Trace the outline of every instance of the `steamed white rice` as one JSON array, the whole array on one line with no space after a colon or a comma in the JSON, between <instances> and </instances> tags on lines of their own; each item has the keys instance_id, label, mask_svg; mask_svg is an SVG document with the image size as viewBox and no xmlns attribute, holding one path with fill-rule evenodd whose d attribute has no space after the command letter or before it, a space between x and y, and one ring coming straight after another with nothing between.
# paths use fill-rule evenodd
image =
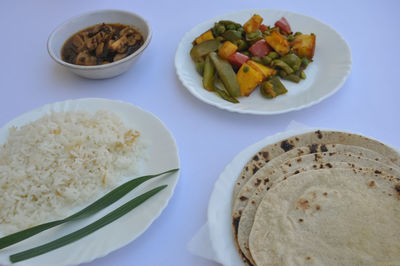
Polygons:
<instances>
[{"instance_id":1,"label":"steamed white rice","mask_svg":"<svg viewBox=\"0 0 400 266\"><path fill-rule=\"evenodd\" d=\"M115 186L122 177L137 174L138 163L142 160L145 146L142 142L138 132L133 129L128 129L120 120L118 116L108 111L99 111L94 114L80 111L70 112L54 112L19 128L10 128L7 140L0 148L0 230L1 234L7 234L45 222L64 217L75 207L84 205L101 193Z\"/></svg>"}]
</instances>

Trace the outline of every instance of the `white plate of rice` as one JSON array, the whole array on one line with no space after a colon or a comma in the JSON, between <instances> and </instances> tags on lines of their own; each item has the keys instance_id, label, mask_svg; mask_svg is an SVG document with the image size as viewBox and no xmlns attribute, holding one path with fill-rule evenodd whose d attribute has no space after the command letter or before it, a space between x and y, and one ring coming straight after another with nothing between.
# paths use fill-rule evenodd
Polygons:
<instances>
[{"instance_id":1,"label":"white plate of rice","mask_svg":"<svg viewBox=\"0 0 400 266\"><path fill-rule=\"evenodd\" d=\"M154 174L179 167L179 160L176 143L171 133L161 121L150 113L130 104L113 100L94 98L89 98L53 103L21 115L0 128L0 195L0 237L39 223L64 218L83 208L102 196L116 186L141 175ZM43 244L79 229L91 223L135 197L160 185L167 184L168 187L116 221L78 241L48 253L13 265L75 265L101 257L129 243L142 234L161 213L172 195L179 176L178 172L151 180L141 185L117 202L89 218L53 228L38 235L0 251L0 265L10 265L9 256L27 249ZM24 198L30 198L23 204L14 202L24 202Z\"/></svg>"}]
</instances>

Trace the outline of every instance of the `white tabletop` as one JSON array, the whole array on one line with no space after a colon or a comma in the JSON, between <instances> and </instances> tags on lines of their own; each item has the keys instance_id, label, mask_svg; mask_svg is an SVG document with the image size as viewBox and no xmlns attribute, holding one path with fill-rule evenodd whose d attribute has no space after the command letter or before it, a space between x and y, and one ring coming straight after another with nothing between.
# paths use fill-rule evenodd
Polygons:
<instances>
[{"instance_id":1,"label":"white tabletop","mask_svg":"<svg viewBox=\"0 0 400 266\"><path fill-rule=\"evenodd\" d=\"M398 58L400 1L301 1L215 1L207 0L191 2L181 0L159 1L148 0L144 1L114 0L106 1L65 1L43 0L29 1L5 0L0 3L1 38L0 89L0 125L23 113L49 103L71 99L90 97L98 97L122 100L138 106L153 113L163 121L176 138L181 162L181 176L174 195L166 209L144 234L128 245L106 256L84 265L216 265L212 262L192 255L186 249L187 243L206 221L208 200L215 181L224 168L239 151L265 137L281 131L293 120L314 127L348 130L376 138L400 149L400 85L400 62ZM190 94L177 78L174 66L175 51L182 36L193 27L201 22L231 11L250 8L271 8L288 10L312 16L336 29L350 45L353 61L352 72L343 86L337 93L318 104L302 110L274 116L243 115L222 110L204 103ZM52 61L46 50L47 37L53 29L68 18L87 11L106 8L121 9L135 12L147 19L153 30L153 39L135 67L121 76L106 80L87 80L71 74Z\"/></svg>"}]
</instances>

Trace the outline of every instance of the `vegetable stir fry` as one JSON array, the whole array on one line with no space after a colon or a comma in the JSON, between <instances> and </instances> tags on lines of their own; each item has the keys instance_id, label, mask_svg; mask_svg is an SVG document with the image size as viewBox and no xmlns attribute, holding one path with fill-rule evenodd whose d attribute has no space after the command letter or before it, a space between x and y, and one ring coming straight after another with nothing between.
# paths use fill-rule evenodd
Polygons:
<instances>
[{"instance_id":1,"label":"vegetable stir fry","mask_svg":"<svg viewBox=\"0 0 400 266\"><path fill-rule=\"evenodd\" d=\"M314 34L293 33L287 20L283 17L275 22L274 26L269 26L262 24L263 18L255 13L244 25L231 21L223 20L215 23L213 27L202 34L195 39L190 54L198 72L203 78L203 86L206 90L214 92L224 100L234 103L238 103L237 97L248 96L259 86L262 97L270 99L286 93L288 91L279 79L282 79L297 83L306 78L304 71L312 61L314 54L316 38Z\"/></svg>"}]
</instances>

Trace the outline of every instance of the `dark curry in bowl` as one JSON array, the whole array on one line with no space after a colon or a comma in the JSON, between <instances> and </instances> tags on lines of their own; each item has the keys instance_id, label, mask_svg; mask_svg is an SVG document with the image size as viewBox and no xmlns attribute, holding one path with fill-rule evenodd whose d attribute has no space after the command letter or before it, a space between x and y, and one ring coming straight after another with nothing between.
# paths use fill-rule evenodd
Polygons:
<instances>
[{"instance_id":1,"label":"dark curry in bowl","mask_svg":"<svg viewBox=\"0 0 400 266\"><path fill-rule=\"evenodd\" d=\"M144 42L143 36L141 35L139 31L128 25L120 24L107 24L103 23L89 27L78 32L71 36L65 43L62 48L61 53L62 60L68 63L87 66L100 65L114 62L124 58L132 54L142 46Z\"/></svg>"}]
</instances>

